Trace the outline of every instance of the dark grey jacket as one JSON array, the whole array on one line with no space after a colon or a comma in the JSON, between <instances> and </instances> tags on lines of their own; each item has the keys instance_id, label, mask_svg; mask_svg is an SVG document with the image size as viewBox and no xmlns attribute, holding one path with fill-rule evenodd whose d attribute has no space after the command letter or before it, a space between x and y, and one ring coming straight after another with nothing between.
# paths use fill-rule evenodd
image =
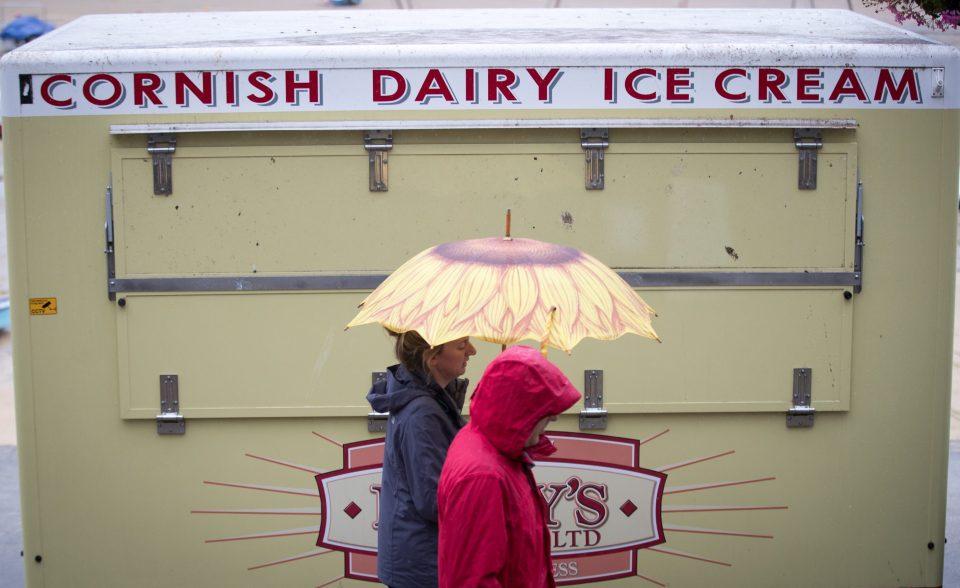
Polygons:
<instances>
[{"instance_id":1,"label":"dark grey jacket","mask_svg":"<svg viewBox=\"0 0 960 588\"><path fill-rule=\"evenodd\" d=\"M410 371L401 365L388 367L386 380L374 385L366 397L375 411L389 413L384 455L378 536L378 575L380 580L392 588L429 588L437 586L437 544L438 538L437 485L448 447L464 422L460 413L467 384L465 379L455 380L444 390L426 380L424 374Z\"/></svg>"}]
</instances>

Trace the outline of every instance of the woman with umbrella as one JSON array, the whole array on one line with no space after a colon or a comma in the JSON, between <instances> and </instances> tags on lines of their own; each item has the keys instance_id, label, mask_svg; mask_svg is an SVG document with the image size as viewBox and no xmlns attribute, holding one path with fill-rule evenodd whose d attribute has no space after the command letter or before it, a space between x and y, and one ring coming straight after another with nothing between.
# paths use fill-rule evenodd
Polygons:
<instances>
[{"instance_id":1,"label":"woman with umbrella","mask_svg":"<svg viewBox=\"0 0 960 588\"><path fill-rule=\"evenodd\" d=\"M427 360L407 356L406 343L397 340L397 355L403 366L390 372L394 381L371 391L371 403L378 412L390 411L384 459L379 536L378 573L381 580L394 588L405 586L437 586L437 490L439 474L450 443L462 424L458 409L451 412L445 396L436 392L462 372L469 357L475 353L466 336L506 345L530 338L539 342L544 357L549 346L569 352L585 336L609 341L630 332L660 341L649 321L654 312L619 275L595 258L577 249L530 239L510 238L508 215L507 237L465 240L441 244L421 252L389 275L361 304L359 312L346 328L377 322L395 331L416 332L424 342L414 345ZM389 390L409 387L432 389L433 404L422 398L417 405L391 404ZM449 346L454 346L453 367L459 362L461 370L454 375L434 375ZM418 450L416 435L432 448L443 447L421 463L405 461ZM430 355L431 345L450 340L435 357ZM419 422L415 433L404 432L415 415ZM422 510L412 504L415 499L424 502ZM428 373L436 382L424 386ZM420 416L428 408L431 416Z\"/></svg>"},{"instance_id":2,"label":"woman with umbrella","mask_svg":"<svg viewBox=\"0 0 960 588\"><path fill-rule=\"evenodd\" d=\"M415 331L400 333L387 330L395 339L395 353L400 364L388 367L387 378L372 387L367 398L374 410L389 413L384 453L378 536L378 578L390 588L430 588L438 585L437 548L438 544L437 485L448 448L457 432L465 423L460 413L467 384L467 380L458 378L465 373L469 358L477 353L467 336L432 347Z\"/></svg>"}]
</instances>

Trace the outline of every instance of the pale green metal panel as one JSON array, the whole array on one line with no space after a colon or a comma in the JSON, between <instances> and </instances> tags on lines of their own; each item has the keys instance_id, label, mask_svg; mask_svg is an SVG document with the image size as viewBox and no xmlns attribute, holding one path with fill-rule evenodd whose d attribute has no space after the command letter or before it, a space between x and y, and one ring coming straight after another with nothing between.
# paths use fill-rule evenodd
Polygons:
<instances>
[{"instance_id":1,"label":"pale green metal panel","mask_svg":"<svg viewBox=\"0 0 960 588\"><path fill-rule=\"evenodd\" d=\"M141 35L113 35L122 50L103 49L103 31L119 21L95 19L5 59L5 158L27 586L366 586L344 579L344 557L315 550L319 502L313 475L343 466L341 443L368 439L363 398L371 372L389 363L389 340L374 327L341 332L363 292L122 293L126 307L109 300L104 253L105 187L113 174L120 277L260 276L387 272L423 248L445 240L500 234L504 208L514 209L514 234L579 246L621 270L849 272L853 269L853 205L858 175L864 181L867 228L862 291L846 300L844 286L645 288L663 344L628 339L579 345L572 355L551 354L579 385L582 369L604 369L609 435L641 440L640 464L669 474L662 508L668 543L637 553L639 576L608 582L608 586L939 586L942 569L956 237L958 144L956 52L911 36L847 21L842 11L801 14L815 29L829 20L830 55L784 15L762 20L723 13L763 42L745 48L731 32L706 45L686 44L691 33L717 32L715 19L651 13L661 33L637 46L640 19L606 29L603 56L574 43L552 44L564 16L553 10L538 46L500 43L478 61L583 66L598 75L610 60L622 77L638 55L658 55L656 67L698 64L698 96L707 100L716 68L746 62L824 65L825 95L847 62L875 68L915 68L922 101L881 104L870 86L866 100L794 105L717 102L669 104L570 102L565 90L557 104L416 106L336 111L341 90L370 92L367 83L336 87L342 70L324 69L325 108L209 112L202 103L176 107L174 71L159 72L168 82L163 111L125 103L111 110L84 102L70 112L19 103L20 73L43 85L45 72L118 71L126 84L143 67L246 68L259 59L293 68L378 66L385 52L375 43L402 39L395 67L421 79L427 67L463 69L464 54L444 44L418 45L425 24L451 35L446 11L389 18L391 34L358 36L349 29L315 28L316 42L281 51L247 52L246 46L159 51L140 49ZM525 122L545 117L569 122L569 129L395 131L389 193L370 193L360 131L180 134L171 197L153 197L144 135L110 136L111 125L179 123L338 123L368 117L379 124L505 116ZM576 123L613 112L620 120L856 119L856 129L824 130L817 191L797 191L797 156L790 129L611 129L605 191L587 192ZM154 417L161 373L179 373L188 428L182 437L157 435ZM792 367L813 367L814 428L789 430L784 424ZM619 17L590 12L564 38L595 40L591 32ZM212 38L249 39L248 14L211 29ZM77 73L52 92L79 99L92 78ZM58 315L28 316L31 297L57 297ZM498 347L483 345L466 374L475 381ZM945 69L945 98L927 98L938 66ZM751 66L747 89L754 99L760 72ZM555 428L576 431L576 414L569 414ZM491 40L512 34L487 21ZM261 24L290 31L273 16ZM532 12L511 24L529 28ZM197 24L174 29L189 38ZM598 110L559 108L588 103Z\"/></svg>"},{"instance_id":2,"label":"pale green metal panel","mask_svg":"<svg viewBox=\"0 0 960 588\"><path fill-rule=\"evenodd\" d=\"M391 362L386 337L378 327L362 327L343 332L344 316L352 315L362 293L280 293L125 295L125 306L117 310L121 408L126 418L154 418L159 410L159 375L179 375L181 409L187 417L362 416L369 410L361 395L345 395L343 390L361 390L370 383L371 374ZM785 411L792 405L793 368L812 368L814 406L821 410L846 410L849 406L850 351L853 304L837 289L756 289L749 291L699 289L691 291L648 291L643 294L662 313L657 323L665 334L662 345L628 337L613 344L586 340L568 357L558 352L553 359L580 384L584 369L604 369L605 408L614 412L696 412ZM738 333L751 333L733 346L729 342Z\"/></svg>"},{"instance_id":3,"label":"pale green metal panel","mask_svg":"<svg viewBox=\"0 0 960 588\"><path fill-rule=\"evenodd\" d=\"M573 132L506 132L488 137L496 142L465 144L472 132L443 132L432 145L422 144L431 138L398 132L389 159L389 192L369 192L367 154L357 146L328 145L323 135L288 138L283 145L248 146L243 138L232 145L228 135L220 137L221 147L191 147L192 136L180 137L173 168L173 193L166 197L153 195L152 165L143 148L117 149L114 161L119 276L390 271L417 252L439 242L501 234L506 208L514 211L514 234L583 248L614 268L711 268L743 272L752 268L851 269L856 186L856 145L846 137L830 138L819 157L818 190L797 189L798 154L788 129L747 131L735 143L715 131L699 131L684 143L662 142L662 133L612 132L612 145L606 158L607 184L603 191L584 190L584 155ZM316 146L289 145L304 140L318 142ZM767 143L744 142L748 139L767 139Z\"/></svg>"},{"instance_id":4,"label":"pale green metal panel","mask_svg":"<svg viewBox=\"0 0 960 588\"><path fill-rule=\"evenodd\" d=\"M125 418L154 418L159 410L159 375L178 374L181 410L187 417L365 416L369 409L361 393L371 384L371 371L382 371L391 361L388 338L382 329L373 327L344 332L345 316L351 316L364 296L360 293L270 293L210 295L125 295L126 304L118 314L118 329L121 407Z\"/></svg>"},{"instance_id":5,"label":"pale green metal panel","mask_svg":"<svg viewBox=\"0 0 960 588\"><path fill-rule=\"evenodd\" d=\"M808 271L851 270L856 192L856 144L833 141L819 158L818 190L797 189L797 152L789 132L763 130L752 135L768 143L733 142L708 130L689 136L686 143L664 142L664 133L614 135L604 191L586 191L583 184L584 154L568 133L492 133L483 144L462 132L441 133L435 145L425 136L396 133L388 193L368 191L366 152L337 145L234 145L190 147L190 137L181 139L173 165L174 189L172 195L153 195L153 165L141 149L122 148L114 152L117 277L220 275L235 276L392 270L411 255L437 242L495 234L507 207L514 213L513 234L579 246L617 268L675 268L739 272L761 269ZM380 344L372 327L341 331L363 295L323 293L288 296L247 293L212 296L126 296L118 316L122 411L126 417L154 418L158 407L158 378L165 373L180 375L183 411L191 417L246 416L362 415L367 411L359 397L347 402L341 390L360 389L388 358L363 352ZM573 375L592 368L605 370L606 400L614 411L786 411L792 404L792 370L813 369L815 406L823 411L849 407L850 330L853 304L836 288L643 292L662 316L663 345L626 339L614 346L586 344L562 364ZM287 144L327 138L294 136ZM735 333L749 333L734 346L727 344ZM644 373L642 392L636 384L636 369ZM341 369L362 362L367 369Z\"/></svg>"},{"instance_id":6,"label":"pale green metal panel","mask_svg":"<svg viewBox=\"0 0 960 588\"><path fill-rule=\"evenodd\" d=\"M867 222L863 291L847 303L840 289L708 289L643 291L661 314L656 323L665 343L634 341L578 346L571 358L552 353L579 385L579 370L605 368L612 412L606 434L641 439L667 432L642 446L641 463L654 469L724 455L669 471L667 490L745 480L764 481L665 496L664 511L689 506L745 506L754 510L664 514L669 531L665 548L701 559L646 550L639 552L640 573L662 583L681 586L717 585L935 586L941 583L946 439L950 383L957 178L957 115L952 112L856 112L855 157L864 184ZM103 246L104 192L117 150L136 146L107 137L105 120L84 118L5 121L5 145L22 483L28 586L319 585L344 573L340 554L318 555L251 569L312 552L316 537L308 533L271 538L207 542L244 535L311 528L318 523L312 514L206 514L195 511L313 507L318 499L282 490L311 488L312 473L273 462L323 469L340 468L341 450L312 432L343 442L369 438L361 406L370 371L389 360L388 341L373 327L336 335L363 348L336 359L353 417L188 418L185 437L158 437L153 421L121 418L133 408L154 411L158 370L187 365L196 373L202 362L185 351L216 353L222 341L182 333L192 321L215 320L232 349L245 348L234 339L256 337L232 323L256 300L290 302L291 310L266 310L291 323L291 340L308 343L301 359L319 357L328 318L310 318L316 300L336 300L346 313L360 292L332 294L129 295L126 310L108 300ZM751 375L780 373L763 363L769 358L824 360L808 353L842 346L849 325L849 410L821 411L812 430L786 429L782 412L661 412L650 406L619 406L635 393L643 402L663 400L666 387L646 384L656 372L655 358L683 340L697 350L688 360L733 372L723 359L735 358ZM719 299L717 318L736 327L703 340L684 333L684 321L704 318ZM149 388L123 388L119 334L134 332L128 358ZM791 311L784 330L798 329L804 339L768 341L755 333L777 334L777 325L761 320L781 306ZM698 393L713 376L675 370L654 380ZM57 296L61 312L54 316L27 316L28 297ZM287 381L328 392L326 380L301 371ZM569 149L569 177L580 186L583 171L576 148ZM496 350L484 348L467 373L474 381ZM572 235L590 249L584 214L576 215ZM788 379L775 391L755 385L778 403L790 391ZM840 240L845 252L828 254L849 268L849 238ZM355 177L366 185L365 154L358 154ZM63 136L91 138L80 151L62 141ZM475 231L493 235L502 227L499 217ZM623 579L607 586L649 586L641 579ZM556 424L559 430L577 430L571 414ZM825 385L814 371L813 402ZM191 309L188 316L175 318L176 301ZM443 221L431 239L455 230ZM243 485L274 486L281 492L246 489ZM551 213L548 222L556 222L555 235L568 231ZM821 170L831 161L829 134ZM731 534L688 533L690 527ZM823 345L813 338L826 323ZM843 381L842 369L823 376ZM265 376L254 374L251 384L265 384ZM56 169L40 154L58 158ZM394 181L403 167L394 159ZM212 399L229 398L224 387ZM399 260L410 252L387 252ZM241 351L235 364L250 360Z\"/></svg>"}]
</instances>

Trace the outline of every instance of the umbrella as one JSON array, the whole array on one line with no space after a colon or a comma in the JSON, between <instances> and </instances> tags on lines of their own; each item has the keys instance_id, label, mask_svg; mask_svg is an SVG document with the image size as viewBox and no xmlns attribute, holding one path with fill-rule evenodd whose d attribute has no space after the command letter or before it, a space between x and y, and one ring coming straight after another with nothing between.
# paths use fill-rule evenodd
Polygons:
<instances>
[{"instance_id":1,"label":"umbrella","mask_svg":"<svg viewBox=\"0 0 960 588\"><path fill-rule=\"evenodd\" d=\"M577 249L530 239L493 237L446 243L424 250L397 269L361 303L359 312L346 328L364 324L378 323L396 332L416 331L432 346L467 336L505 345L532 339L540 342L544 355L548 345L568 352L585 337L608 340L632 333L660 341L649 321L654 312L619 275L595 258Z\"/></svg>"}]
</instances>

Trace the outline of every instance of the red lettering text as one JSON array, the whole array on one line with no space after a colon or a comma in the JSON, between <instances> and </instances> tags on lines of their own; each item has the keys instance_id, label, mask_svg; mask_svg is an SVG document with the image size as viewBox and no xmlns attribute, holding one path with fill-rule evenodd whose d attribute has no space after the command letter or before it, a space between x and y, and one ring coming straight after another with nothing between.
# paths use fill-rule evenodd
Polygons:
<instances>
[{"instance_id":1,"label":"red lettering text","mask_svg":"<svg viewBox=\"0 0 960 588\"><path fill-rule=\"evenodd\" d=\"M154 105L162 105L162 101L157 95L157 91L162 89L163 83L159 75L152 73L133 73L133 82L134 104L142 107L147 105L147 101Z\"/></svg>"},{"instance_id":2,"label":"red lettering text","mask_svg":"<svg viewBox=\"0 0 960 588\"><path fill-rule=\"evenodd\" d=\"M474 69L466 69L465 73L466 91L466 102L477 103L477 81L478 75Z\"/></svg>"},{"instance_id":3,"label":"red lettering text","mask_svg":"<svg viewBox=\"0 0 960 588\"><path fill-rule=\"evenodd\" d=\"M379 484L374 484L369 487L370 493L374 495L375 499L375 518L372 524L372 528L377 531L379 527L380 506L379 503L382 486Z\"/></svg>"},{"instance_id":4,"label":"red lettering text","mask_svg":"<svg viewBox=\"0 0 960 588\"><path fill-rule=\"evenodd\" d=\"M124 95L124 89L120 82L114 77L108 74L95 74L85 81L82 89L84 98L90 103L96 106L105 107L110 107L114 106L122 100ZM103 87L108 87L109 94L105 97L98 97L94 92Z\"/></svg>"},{"instance_id":5,"label":"red lettering text","mask_svg":"<svg viewBox=\"0 0 960 588\"><path fill-rule=\"evenodd\" d=\"M723 71L718 75L715 81L715 88L717 93L726 100L737 102L742 102L747 100L747 92L734 93L729 91L727 85L733 77L747 77L746 69L740 68L732 68Z\"/></svg>"},{"instance_id":6,"label":"red lettering text","mask_svg":"<svg viewBox=\"0 0 960 588\"><path fill-rule=\"evenodd\" d=\"M564 495L568 493L569 487L569 481L565 483L538 484L538 488L548 507L548 519L547 524L548 528L558 528L562 525L556 518L555 514L557 505L559 501ZM548 498L545 493L546 489L550 491L550 495Z\"/></svg>"},{"instance_id":7,"label":"red lettering text","mask_svg":"<svg viewBox=\"0 0 960 588\"><path fill-rule=\"evenodd\" d=\"M226 93L225 99L227 104L236 105L238 104L237 88L237 76L234 72L228 71L225 74Z\"/></svg>"},{"instance_id":8,"label":"red lettering text","mask_svg":"<svg viewBox=\"0 0 960 588\"><path fill-rule=\"evenodd\" d=\"M251 93L246 96L249 101L255 104L265 105L273 103L276 99L276 94L270 86L264 83L264 81L271 81L275 78L269 72L261 71L255 71L248 75L248 81L255 89L260 91L260 95Z\"/></svg>"},{"instance_id":9,"label":"red lettering text","mask_svg":"<svg viewBox=\"0 0 960 588\"><path fill-rule=\"evenodd\" d=\"M842 72L829 98L830 101L842 101L844 97L853 96L862 102L867 102L868 98L856 73L853 69L845 68Z\"/></svg>"},{"instance_id":10,"label":"red lettering text","mask_svg":"<svg viewBox=\"0 0 960 588\"><path fill-rule=\"evenodd\" d=\"M454 103L456 100L443 74L438 69L431 69L424 80L418 93L415 99L417 102L424 103L428 102L430 98L439 96L449 103Z\"/></svg>"},{"instance_id":11,"label":"red lettering text","mask_svg":"<svg viewBox=\"0 0 960 588\"><path fill-rule=\"evenodd\" d=\"M373 101L376 103L392 103L402 101L408 93L408 87L406 79L399 73L393 70L386 70L376 69L372 71L373 77ZM393 92L388 92L386 87L390 80L397 86Z\"/></svg>"},{"instance_id":12,"label":"red lettering text","mask_svg":"<svg viewBox=\"0 0 960 588\"><path fill-rule=\"evenodd\" d=\"M657 92L643 93L638 91L636 87L642 77L650 77L659 78L659 74L653 68L641 68L633 71L625 78L625 89L630 96L638 100L645 101L654 101L658 100Z\"/></svg>"},{"instance_id":13,"label":"red lettering text","mask_svg":"<svg viewBox=\"0 0 960 588\"><path fill-rule=\"evenodd\" d=\"M538 100L545 102L552 102L552 89L559 80L560 74L559 68L551 68L545 76L541 77L540 73L535 68L529 68L526 70L538 87Z\"/></svg>"},{"instance_id":14,"label":"red lettering text","mask_svg":"<svg viewBox=\"0 0 960 588\"><path fill-rule=\"evenodd\" d=\"M200 103L206 105L214 105L214 99L213 76L211 71L201 72L201 86L196 85L186 73L176 72L174 77L175 95L175 101L178 106L189 105L188 92L199 99Z\"/></svg>"},{"instance_id":15,"label":"red lettering text","mask_svg":"<svg viewBox=\"0 0 960 588\"><path fill-rule=\"evenodd\" d=\"M778 69L764 68L760 68L759 73L759 100L768 102L774 99L781 101L787 101L782 89L788 80L786 73Z\"/></svg>"},{"instance_id":16,"label":"red lettering text","mask_svg":"<svg viewBox=\"0 0 960 588\"><path fill-rule=\"evenodd\" d=\"M550 531L552 539L552 549L567 548L592 547L599 544L602 538L601 534L595 530L571 530L567 531L555 530Z\"/></svg>"},{"instance_id":17,"label":"red lettering text","mask_svg":"<svg viewBox=\"0 0 960 588\"><path fill-rule=\"evenodd\" d=\"M819 102L821 98L819 94L813 93L809 93L808 90L813 89L818 90L822 89L822 74L819 68L799 68L797 71L797 99L801 101L808 101Z\"/></svg>"},{"instance_id":18,"label":"red lettering text","mask_svg":"<svg viewBox=\"0 0 960 588\"><path fill-rule=\"evenodd\" d=\"M903 102L905 93L909 93L909 99L914 102L919 102L919 93L917 83L916 74L914 70L910 69L904 71L899 83L895 85L893 76L889 70L885 68L880 70L878 81L874 96L874 101L885 102L888 98L898 102Z\"/></svg>"},{"instance_id":19,"label":"red lettering text","mask_svg":"<svg viewBox=\"0 0 960 588\"><path fill-rule=\"evenodd\" d=\"M686 89L693 89L692 75L689 68L667 68L667 99L670 101L679 101L688 102L692 100L692 96L688 93L682 93L681 90Z\"/></svg>"},{"instance_id":20,"label":"red lettering text","mask_svg":"<svg viewBox=\"0 0 960 588\"><path fill-rule=\"evenodd\" d=\"M311 104L318 104L321 102L320 97L320 76L318 70L310 70L307 74L307 81L298 81L296 72L289 70L285 72L285 100L287 104L299 104L298 92L306 90L308 94L308 99Z\"/></svg>"},{"instance_id":21,"label":"red lettering text","mask_svg":"<svg viewBox=\"0 0 960 588\"><path fill-rule=\"evenodd\" d=\"M512 70L495 68L488 70L488 101L498 103L501 101L501 97L512 102L518 102L512 91L517 82L517 76Z\"/></svg>"},{"instance_id":22,"label":"red lettering text","mask_svg":"<svg viewBox=\"0 0 960 588\"><path fill-rule=\"evenodd\" d=\"M596 528L602 526L608 517L608 510L606 503L608 496L608 489L606 484L586 483L581 486L576 494L576 502L578 506L574 515L577 526L584 528Z\"/></svg>"},{"instance_id":23,"label":"red lettering text","mask_svg":"<svg viewBox=\"0 0 960 588\"><path fill-rule=\"evenodd\" d=\"M72 85L75 83L71 76L64 74L50 76L50 77L44 80L40 87L40 95L43 101L58 108L71 108L75 106L75 102L72 98L62 99L53 98L52 92L55 87L64 84L68 84Z\"/></svg>"}]
</instances>

